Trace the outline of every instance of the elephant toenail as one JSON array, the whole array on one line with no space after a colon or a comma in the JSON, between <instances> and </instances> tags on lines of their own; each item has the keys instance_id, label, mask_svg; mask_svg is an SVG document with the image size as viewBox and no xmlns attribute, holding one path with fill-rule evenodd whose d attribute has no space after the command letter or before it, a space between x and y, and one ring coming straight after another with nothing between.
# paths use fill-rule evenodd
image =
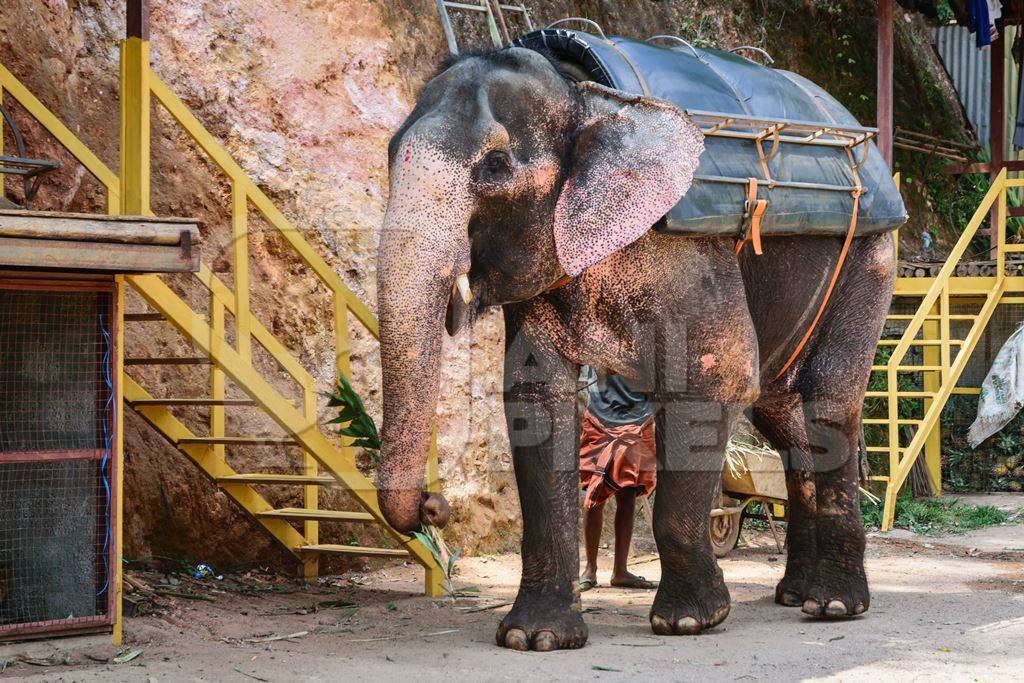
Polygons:
<instances>
[{"instance_id":1,"label":"elephant toenail","mask_svg":"<svg viewBox=\"0 0 1024 683\"><path fill-rule=\"evenodd\" d=\"M833 600L828 603L825 612L827 616L835 617L846 616L848 613L846 606L841 600Z\"/></svg>"},{"instance_id":2,"label":"elephant toenail","mask_svg":"<svg viewBox=\"0 0 1024 683\"><path fill-rule=\"evenodd\" d=\"M545 630L537 633L534 638L533 649L537 651L545 652L554 650L558 648L558 642L555 634L550 631Z\"/></svg>"},{"instance_id":3,"label":"elephant toenail","mask_svg":"<svg viewBox=\"0 0 1024 683\"><path fill-rule=\"evenodd\" d=\"M716 610L709 621L709 627L720 624L728 616L730 609L730 605L726 605Z\"/></svg>"},{"instance_id":4,"label":"elephant toenail","mask_svg":"<svg viewBox=\"0 0 1024 683\"><path fill-rule=\"evenodd\" d=\"M858 602L854 610L854 614L861 614L867 611L867 607L864 602Z\"/></svg>"},{"instance_id":5,"label":"elephant toenail","mask_svg":"<svg viewBox=\"0 0 1024 683\"><path fill-rule=\"evenodd\" d=\"M778 603L784 606L799 606L803 603L802 596L795 592L787 590L782 592L779 594Z\"/></svg>"},{"instance_id":6,"label":"elephant toenail","mask_svg":"<svg viewBox=\"0 0 1024 683\"><path fill-rule=\"evenodd\" d=\"M663 617L657 614L652 614L650 617L650 621L653 632L660 635L671 635L673 632L672 628L668 621Z\"/></svg>"},{"instance_id":7,"label":"elephant toenail","mask_svg":"<svg viewBox=\"0 0 1024 683\"><path fill-rule=\"evenodd\" d=\"M510 629L505 636L505 646L511 649L522 651L526 651L530 649L529 641L525 632L519 629Z\"/></svg>"},{"instance_id":8,"label":"elephant toenail","mask_svg":"<svg viewBox=\"0 0 1024 683\"><path fill-rule=\"evenodd\" d=\"M821 608L817 601L813 599L808 599L803 603L802 612L811 616L821 616Z\"/></svg>"},{"instance_id":9,"label":"elephant toenail","mask_svg":"<svg viewBox=\"0 0 1024 683\"><path fill-rule=\"evenodd\" d=\"M698 633L701 629L700 623L694 617L684 617L677 620L675 632L684 635L692 635Z\"/></svg>"}]
</instances>

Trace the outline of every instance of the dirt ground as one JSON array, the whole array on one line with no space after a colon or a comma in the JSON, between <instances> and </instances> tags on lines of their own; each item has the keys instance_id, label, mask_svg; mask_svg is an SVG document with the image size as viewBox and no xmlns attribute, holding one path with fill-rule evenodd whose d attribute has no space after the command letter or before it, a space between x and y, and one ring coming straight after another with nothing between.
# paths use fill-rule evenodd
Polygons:
<instances>
[{"instance_id":1,"label":"dirt ground","mask_svg":"<svg viewBox=\"0 0 1024 683\"><path fill-rule=\"evenodd\" d=\"M582 596L591 638L583 650L542 654L505 651L494 646L494 628L516 592L518 556L473 557L461 560L456 586L468 589L463 598L434 600L417 595L421 573L416 567L396 565L325 579L312 588L258 572L195 583L183 581L177 592L197 592L213 601L161 597L150 615L127 619L125 653L141 651L133 660L116 665L111 660L119 651L98 640L24 643L0 647L1 680L123 681L520 680L625 680L647 675L678 680L813 679L876 680L880 677L1018 680L1024 660L1020 644L1024 631L1024 526L1008 526L1011 549L992 552L978 550L969 534L946 546L922 537L872 535L869 539L868 568L873 594L871 610L864 618L820 623L803 618L797 609L774 606L771 591L783 572L784 559L766 532L751 532L747 547L736 550L721 562L734 602L727 622L703 636L670 638L651 635L646 617L651 593L603 587ZM659 564L646 554L634 560L633 570L656 579ZM167 578L152 571L134 575L152 587ZM598 578L607 584L606 570Z\"/></svg>"}]
</instances>

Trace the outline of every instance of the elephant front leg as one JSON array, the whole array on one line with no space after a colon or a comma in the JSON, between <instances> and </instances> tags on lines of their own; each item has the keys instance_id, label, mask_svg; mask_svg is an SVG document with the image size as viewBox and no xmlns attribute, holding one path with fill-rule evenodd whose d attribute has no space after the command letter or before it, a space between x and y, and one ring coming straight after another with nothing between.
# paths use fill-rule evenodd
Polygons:
<instances>
[{"instance_id":1,"label":"elephant front leg","mask_svg":"<svg viewBox=\"0 0 1024 683\"><path fill-rule=\"evenodd\" d=\"M578 530L578 449L579 433L575 397L576 366L559 357L551 348L533 342L526 332L518 333L510 329L506 332L507 343L505 376L506 394L505 410L523 521L521 585L513 607L497 628L497 644L514 649L543 651L582 647L587 639L587 628L582 618L577 578L579 569Z\"/></svg>"},{"instance_id":2,"label":"elephant front leg","mask_svg":"<svg viewBox=\"0 0 1024 683\"><path fill-rule=\"evenodd\" d=\"M658 414L656 437L660 467L654 508L654 531L661 562L662 577L650 614L651 627L655 633L663 635L692 635L720 624L730 612L730 598L722 574L713 555L709 534L709 515L716 497L734 410L720 403L688 400L675 400L664 404Z\"/></svg>"}]
</instances>

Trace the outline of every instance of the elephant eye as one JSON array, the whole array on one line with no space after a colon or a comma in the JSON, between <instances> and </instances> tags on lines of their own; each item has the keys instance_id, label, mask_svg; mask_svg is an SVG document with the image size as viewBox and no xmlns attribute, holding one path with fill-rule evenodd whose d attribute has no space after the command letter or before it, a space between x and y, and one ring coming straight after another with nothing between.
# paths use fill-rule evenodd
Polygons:
<instances>
[{"instance_id":1,"label":"elephant eye","mask_svg":"<svg viewBox=\"0 0 1024 683\"><path fill-rule=\"evenodd\" d=\"M510 178L512 174L512 165L510 157L505 151L491 151L484 158L478 166L476 175L478 181L486 183L502 182Z\"/></svg>"}]
</instances>

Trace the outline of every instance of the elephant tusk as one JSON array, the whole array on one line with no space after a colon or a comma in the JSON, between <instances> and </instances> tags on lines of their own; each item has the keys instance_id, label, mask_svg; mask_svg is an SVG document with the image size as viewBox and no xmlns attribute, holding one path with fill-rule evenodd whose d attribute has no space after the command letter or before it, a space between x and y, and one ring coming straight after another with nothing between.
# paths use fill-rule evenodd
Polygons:
<instances>
[{"instance_id":1,"label":"elephant tusk","mask_svg":"<svg viewBox=\"0 0 1024 683\"><path fill-rule=\"evenodd\" d=\"M456 278L456 285L462 299L465 304L471 303L473 296L470 286L468 276L465 272Z\"/></svg>"}]
</instances>

